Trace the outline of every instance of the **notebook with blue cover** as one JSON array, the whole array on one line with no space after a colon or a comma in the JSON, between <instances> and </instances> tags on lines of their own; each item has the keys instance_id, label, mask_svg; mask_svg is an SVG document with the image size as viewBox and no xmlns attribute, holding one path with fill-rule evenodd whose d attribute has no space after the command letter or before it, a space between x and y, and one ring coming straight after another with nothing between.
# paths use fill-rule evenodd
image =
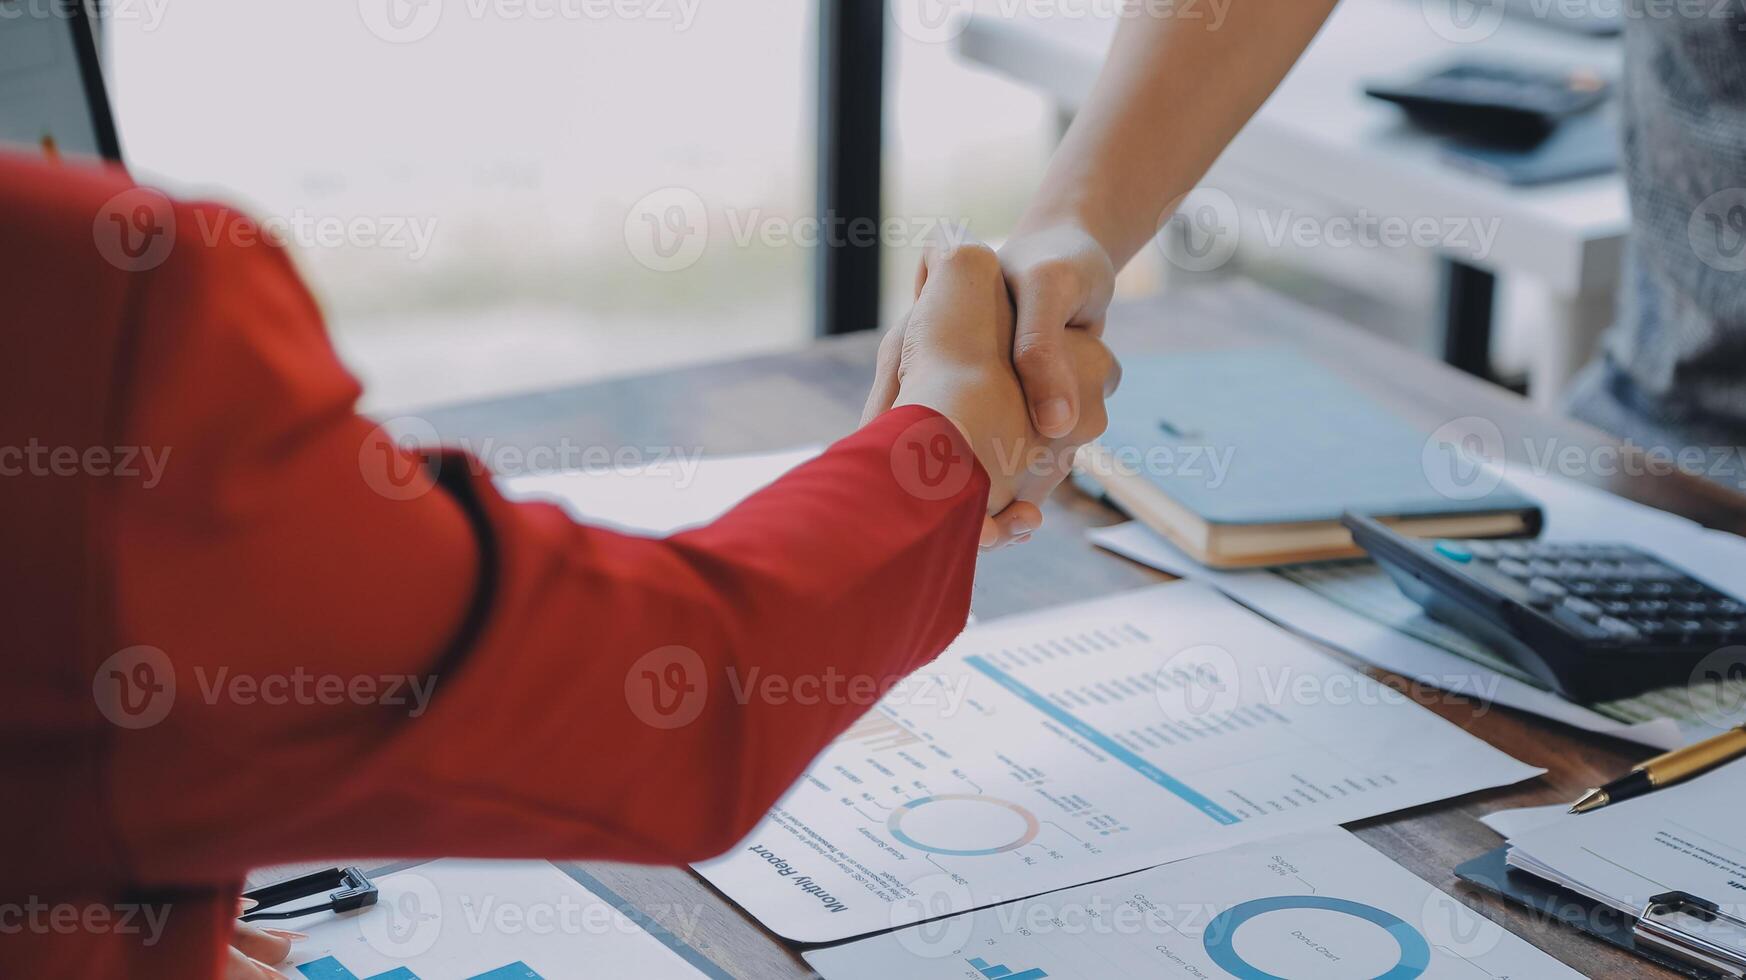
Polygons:
<instances>
[{"instance_id":1,"label":"notebook with blue cover","mask_svg":"<svg viewBox=\"0 0 1746 980\"><path fill-rule=\"evenodd\" d=\"M1185 352L1125 359L1122 386L1111 400L1109 431L1080 457L1083 471L1119 506L1205 565L1224 568L1266 566L1361 555L1338 520L1347 509L1372 516L1408 534L1426 537L1495 537L1536 535L1542 522L1538 506L1505 484L1482 480L1432 482L1444 448L1431 442L1431 436L1290 347L1252 347Z\"/></svg>"}]
</instances>

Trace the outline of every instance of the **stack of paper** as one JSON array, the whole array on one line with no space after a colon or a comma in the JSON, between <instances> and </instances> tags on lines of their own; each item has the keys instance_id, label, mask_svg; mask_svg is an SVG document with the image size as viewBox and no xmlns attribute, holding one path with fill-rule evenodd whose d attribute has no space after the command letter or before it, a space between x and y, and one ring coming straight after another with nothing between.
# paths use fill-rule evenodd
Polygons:
<instances>
[{"instance_id":1,"label":"stack of paper","mask_svg":"<svg viewBox=\"0 0 1746 980\"><path fill-rule=\"evenodd\" d=\"M1507 863L1635 917L1654 894L1677 890L1716 901L1732 901L1737 911L1746 880L1746 763L1735 762L1683 783L1584 814L1568 815L1513 837Z\"/></svg>"},{"instance_id":2,"label":"stack of paper","mask_svg":"<svg viewBox=\"0 0 1746 980\"><path fill-rule=\"evenodd\" d=\"M1664 749L1686 744L1746 721L1746 678L1717 684L1685 685L1592 707L1574 704L1539 686L1498 653L1425 615L1420 607L1402 595L1384 573L1370 562L1352 562L1267 571L1218 572L1196 564L1144 526L1134 522L1089 532L1091 541L1109 550L1171 574L1204 581L1287 627L1377 666L1419 682L1526 711L1587 730L1616 735ZM1546 514L1546 541L1613 541L1634 545L1668 560L1727 592L1746 596L1746 539L1705 529L1693 522L1560 478L1510 468L1507 479L1540 502Z\"/></svg>"}]
</instances>

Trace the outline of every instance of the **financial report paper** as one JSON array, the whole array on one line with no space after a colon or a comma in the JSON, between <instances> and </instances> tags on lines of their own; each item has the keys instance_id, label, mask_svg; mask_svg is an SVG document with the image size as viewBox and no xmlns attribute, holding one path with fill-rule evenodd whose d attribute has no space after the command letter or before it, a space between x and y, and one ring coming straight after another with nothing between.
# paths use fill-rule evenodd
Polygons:
<instances>
[{"instance_id":1,"label":"financial report paper","mask_svg":"<svg viewBox=\"0 0 1746 980\"><path fill-rule=\"evenodd\" d=\"M637 977L649 980L725 980L727 974L677 939L649 922L655 933L628 917L619 901L610 901L555 865L539 861L479 861L442 859L373 878L380 894L376 904L348 914L320 913L275 924L307 933L307 938L293 944L291 957L277 969L294 980L578 980L594 977Z\"/></svg>"},{"instance_id":2,"label":"financial report paper","mask_svg":"<svg viewBox=\"0 0 1746 980\"><path fill-rule=\"evenodd\" d=\"M804 955L827 980L953 980L976 975L1014 980L1102 980L1109 977L1192 978L1226 977L1307 980L1422 977L1437 980L1559 980L1580 975L1427 884L1343 830L1329 829L1251 844L1076 888L911 927Z\"/></svg>"},{"instance_id":3,"label":"financial report paper","mask_svg":"<svg viewBox=\"0 0 1746 980\"><path fill-rule=\"evenodd\" d=\"M1178 582L974 627L916 678L898 687L824 752L748 837L723 857L697 865L699 872L779 935L802 942L829 942L1108 877L1266 837L1343 823L1531 777L1542 771L1517 762L1390 689L1314 650L1204 585Z\"/></svg>"}]
</instances>

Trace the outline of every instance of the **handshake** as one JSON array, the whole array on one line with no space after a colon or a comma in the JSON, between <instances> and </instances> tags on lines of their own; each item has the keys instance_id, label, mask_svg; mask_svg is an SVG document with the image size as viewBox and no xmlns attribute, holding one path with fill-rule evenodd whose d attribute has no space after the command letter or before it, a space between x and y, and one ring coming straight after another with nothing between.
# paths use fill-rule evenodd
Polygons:
<instances>
[{"instance_id":1,"label":"handshake","mask_svg":"<svg viewBox=\"0 0 1746 980\"><path fill-rule=\"evenodd\" d=\"M928 406L954 423L962 432L991 479L989 510L979 542L985 550L1025 541L1042 523L1041 501L1069 474L1076 449L1100 435L1108 422L1103 403L1119 384L1120 366L1100 338L1100 326L1052 331L1047 342L1027 343L1024 350L1015 350L1015 308L1000 258L985 244L930 247L917 274L917 299L906 320L883 338L874 382L862 423L892 408L907 405ZM1015 362L1047 365L1056 381L1044 402L1022 380ZM1045 436L1038 423L1047 422L1055 434Z\"/></svg>"}]
</instances>

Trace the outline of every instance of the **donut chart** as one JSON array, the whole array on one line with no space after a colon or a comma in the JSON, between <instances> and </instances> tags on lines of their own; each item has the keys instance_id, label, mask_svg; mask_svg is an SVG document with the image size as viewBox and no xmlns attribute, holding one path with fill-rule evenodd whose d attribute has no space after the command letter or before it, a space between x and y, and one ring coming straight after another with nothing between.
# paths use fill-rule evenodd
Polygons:
<instances>
[{"instance_id":1,"label":"donut chart","mask_svg":"<svg viewBox=\"0 0 1746 980\"><path fill-rule=\"evenodd\" d=\"M910 847L932 854L967 857L992 855L1015 850L1034 841L1040 829L1039 821L1030 811L1015 803L994 797L975 794L937 794L909 801L896 809L887 820L887 829L896 840Z\"/></svg>"},{"instance_id":2,"label":"donut chart","mask_svg":"<svg viewBox=\"0 0 1746 980\"><path fill-rule=\"evenodd\" d=\"M1321 910L1345 914L1383 927L1399 946L1399 956L1395 965L1373 980L1413 980L1423 975L1431 962L1431 946L1419 931L1394 914L1368 905L1341 898L1308 895L1304 896L1278 896L1253 900L1233 906L1212 919L1203 934L1203 945L1213 963L1239 980L1287 980L1252 965L1237 952L1233 944L1235 933L1248 920L1270 912L1294 909Z\"/></svg>"}]
</instances>

